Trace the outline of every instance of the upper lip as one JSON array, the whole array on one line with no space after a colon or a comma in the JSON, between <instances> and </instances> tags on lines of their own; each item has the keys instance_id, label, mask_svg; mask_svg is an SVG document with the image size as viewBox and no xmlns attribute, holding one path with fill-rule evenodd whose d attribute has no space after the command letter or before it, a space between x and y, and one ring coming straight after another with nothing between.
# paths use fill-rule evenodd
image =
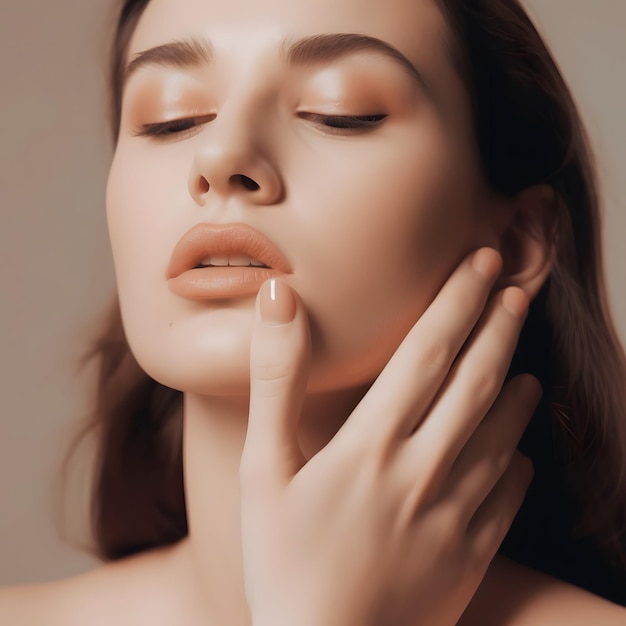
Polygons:
<instances>
[{"instance_id":1,"label":"upper lip","mask_svg":"<svg viewBox=\"0 0 626 626\"><path fill-rule=\"evenodd\" d=\"M282 253L271 240L247 224L238 223L232 224L215 224L201 223L194 226L183 235L177 243L172 254L167 271L167 279L174 278L187 271L198 267L207 256L214 255L225 255L244 254L259 261L269 268L285 273L291 273L290 265Z\"/></svg>"}]
</instances>

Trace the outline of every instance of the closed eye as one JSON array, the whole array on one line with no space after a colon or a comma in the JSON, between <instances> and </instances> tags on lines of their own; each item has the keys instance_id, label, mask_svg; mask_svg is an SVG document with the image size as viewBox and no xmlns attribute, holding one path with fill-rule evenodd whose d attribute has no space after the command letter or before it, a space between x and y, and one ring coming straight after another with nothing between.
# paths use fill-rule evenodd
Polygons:
<instances>
[{"instance_id":1,"label":"closed eye","mask_svg":"<svg viewBox=\"0 0 626 626\"><path fill-rule=\"evenodd\" d=\"M305 112L299 112L298 117L312 122L326 132L330 132L333 134L346 134L354 132L365 131L377 125L387 117L385 114L376 114L353 116L334 116Z\"/></svg>"},{"instance_id":2,"label":"closed eye","mask_svg":"<svg viewBox=\"0 0 626 626\"><path fill-rule=\"evenodd\" d=\"M203 125L213 120L216 116L214 113L208 115L198 116L145 124L141 125L133 134L134 136L149 137L161 140L182 140L194 135L201 130Z\"/></svg>"}]
</instances>

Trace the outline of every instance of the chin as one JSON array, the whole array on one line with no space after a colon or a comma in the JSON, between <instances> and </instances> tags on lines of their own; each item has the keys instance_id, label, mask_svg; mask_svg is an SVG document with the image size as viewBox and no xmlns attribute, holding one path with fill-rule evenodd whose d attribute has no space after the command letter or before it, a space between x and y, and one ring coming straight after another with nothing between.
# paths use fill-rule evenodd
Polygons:
<instances>
[{"instance_id":1,"label":"chin","mask_svg":"<svg viewBox=\"0 0 626 626\"><path fill-rule=\"evenodd\" d=\"M130 347L138 363L147 374L163 385L184 392L206 395L249 395L250 349L252 318L251 311L229 312L226 316L213 311L157 326L128 324L127 335Z\"/></svg>"},{"instance_id":2,"label":"chin","mask_svg":"<svg viewBox=\"0 0 626 626\"><path fill-rule=\"evenodd\" d=\"M225 359L220 359L218 355L212 355L210 359L202 358L202 355L190 355L183 361L176 355L164 354L162 359L146 358L139 354L137 360L146 373L158 382L166 386L183 392L203 395L218 396L249 395L250 374L248 353L235 357L232 350Z\"/></svg>"}]
</instances>

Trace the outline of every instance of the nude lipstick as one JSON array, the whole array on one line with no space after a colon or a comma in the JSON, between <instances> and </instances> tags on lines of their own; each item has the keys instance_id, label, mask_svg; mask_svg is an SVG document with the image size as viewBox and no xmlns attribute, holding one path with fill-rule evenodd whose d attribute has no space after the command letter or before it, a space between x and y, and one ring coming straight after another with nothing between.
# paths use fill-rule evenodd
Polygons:
<instances>
[{"instance_id":1,"label":"nude lipstick","mask_svg":"<svg viewBox=\"0 0 626 626\"><path fill-rule=\"evenodd\" d=\"M167 270L168 285L172 292L183 298L196 301L245 297L255 295L264 281L268 279L291 273L290 265L278 248L265 236L246 224L217 224L200 223L193 227L183 235L174 248Z\"/></svg>"}]
</instances>

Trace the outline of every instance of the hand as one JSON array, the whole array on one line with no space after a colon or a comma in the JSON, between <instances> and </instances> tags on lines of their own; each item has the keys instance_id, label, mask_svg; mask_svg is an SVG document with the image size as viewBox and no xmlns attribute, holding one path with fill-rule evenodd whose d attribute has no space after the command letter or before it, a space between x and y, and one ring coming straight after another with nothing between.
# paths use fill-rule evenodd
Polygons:
<instances>
[{"instance_id":1,"label":"hand","mask_svg":"<svg viewBox=\"0 0 626 626\"><path fill-rule=\"evenodd\" d=\"M268 301L267 283L259 295L251 352L251 392L248 430L241 462L242 530L245 589L254 626L310 625L315 626L449 626L456 624L479 585L522 502L532 474L531 464L514 449L540 397L540 384L530 375L519 376L502 386L526 314L528 299L522 290L512 287L488 297L502 263L496 251L484 248L467 258L456 270L399 347L371 388L332 440L307 463L298 445L296 433L306 386L310 352L308 326L303 304L286 284L276 281L277 302ZM261 320L260 309L271 315L278 305L280 322Z\"/></svg>"}]
</instances>

